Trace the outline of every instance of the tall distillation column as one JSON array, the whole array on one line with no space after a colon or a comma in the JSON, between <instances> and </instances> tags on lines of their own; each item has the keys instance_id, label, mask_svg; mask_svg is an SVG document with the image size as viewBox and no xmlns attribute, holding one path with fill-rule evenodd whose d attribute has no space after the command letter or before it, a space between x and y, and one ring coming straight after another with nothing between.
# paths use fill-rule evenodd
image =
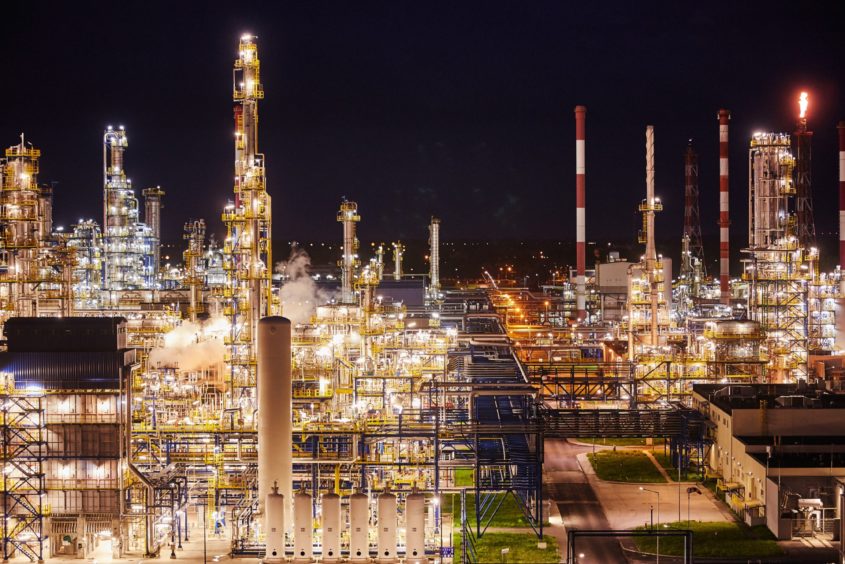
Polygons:
<instances>
[{"instance_id":1,"label":"tall distillation column","mask_svg":"<svg viewBox=\"0 0 845 564\"><path fill-rule=\"evenodd\" d=\"M440 220L432 216L429 228L430 235L429 239L430 249L429 261L430 267L430 284L429 295L432 300L437 300L440 293L440 261L439 257L440 245Z\"/></svg>"},{"instance_id":2,"label":"tall distillation column","mask_svg":"<svg viewBox=\"0 0 845 564\"><path fill-rule=\"evenodd\" d=\"M576 301L577 317L579 321L586 318L586 295L585 272L586 261L585 218L585 126L586 106L577 106L575 110L576 128L576 277Z\"/></svg>"},{"instance_id":3,"label":"tall distillation column","mask_svg":"<svg viewBox=\"0 0 845 564\"><path fill-rule=\"evenodd\" d=\"M721 108L718 115L719 123L719 159L720 171L719 192L720 200L719 215L720 237L720 296L723 304L730 304L729 271L730 263L729 230L730 223L729 216L729 157L728 148L730 111Z\"/></svg>"},{"instance_id":4,"label":"tall distillation column","mask_svg":"<svg viewBox=\"0 0 845 564\"><path fill-rule=\"evenodd\" d=\"M145 188L142 192L144 199L144 221L150 229L153 242L153 247L152 251L153 257L153 275L157 280L160 267L161 227L161 210L163 207L162 198L166 193L158 186Z\"/></svg>"},{"instance_id":5,"label":"tall distillation column","mask_svg":"<svg viewBox=\"0 0 845 564\"><path fill-rule=\"evenodd\" d=\"M109 292L144 289L149 287L148 274L145 270L145 245L143 229L140 225L138 203L130 180L126 176L124 167L125 153L128 143L125 129L121 126L116 130L109 125L104 134L103 154L104 158L104 211L103 232L105 252L104 271L104 288ZM114 305L113 298L109 298L110 305Z\"/></svg>"},{"instance_id":6,"label":"tall distillation column","mask_svg":"<svg viewBox=\"0 0 845 564\"><path fill-rule=\"evenodd\" d=\"M746 267L744 277L750 282L748 304L749 318L760 323L766 334L765 347L770 359L768 370L769 381L777 383L792 382L807 376L808 328L808 281L810 274L807 262L808 255L798 242L795 232L794 196L796 192L793 175L795 162L791 149L790 135L781 133L755 133L750 142L749 159L749 249L750 260Z\"/></svg>"},{"instance_id":7,"label":"tall distillation column","mask_svg":"<svg viewBox=\"0 0 845 564\"><path fill-rule=\"evenodd\" d=\"M403 273L402 267L403 265L403 256L405 248L401 242L394 242L393 245L394 271L393 276L394 280L401 280Z\"/></svg>"},{"instance_id":8,"label":"tall distillation column","mask_svg":"<svg viewBox=\"0 0 845 564\"><path fill-rule=\"evenodd\" d=\"M185 222L183 238L189 243L183 254L183 259L185 267L185 275L183 283L189 290L189 307L188 311L189 319L193 322L197 322L197 314L203 312L202 291L204 283L203 258L206 229L205 221L201 219Z\"/></svg>"},{"instance_id":9,"label":"tall distillation column","mask_svg":"<svg viewBox=\"0 0 845 564\"><path fill-rule=\"evenodd\" d=\"M357 211L357 203L345 200L341 204L337 217L337 221L342 223L343 229L343 256L339 264L342 270L342 281L341 302L345 304L351 304L355 302L355 296L353 288L353 282L355 270L359 265L358 252L359 244L356 234L356 223L361 219Z\"/></svg>"},{"instance_id":10,"label":"tall distillation column","mask_svg":"<svg viewBox=\"0 0 845 564\"><path fill-rule=\"evenodd\" d=\"M226 280L223 290L226 315L231 325L226 341L228 352L226 408L240 409L242 416L251 416L254 404L254 389L256 385L255 350L259 320L270 314L273 304L271 277L272 254L271 249L271 198L266 191L265 156L258 152L258 100L265 98L260 78L260 65L254 36L247 34L241 37L238 56L233 69L233 88L235 135L234 200L227 205L222 215L227 231L224 247L224 265Z\"/></svg>"},{"instance_id":11,"label":"tall distillation column","mask_svg":"<svg viewBox=\"0 0 845 564\"><path fill-rule=\"evenodd\" d=\"M2 223L0 230L0 264L4 267L0 276L0 303L3 319L13 316L30 316L37 315L36 285L38 276L37 260L39 253L40 242L37 236L42 227L39 221L38 202L40 195L37 179L41 151L25 141L22 133L20 144L5 149L5 158L2 164L0 182L0 216Z\"/></svg>"}]
</instances>

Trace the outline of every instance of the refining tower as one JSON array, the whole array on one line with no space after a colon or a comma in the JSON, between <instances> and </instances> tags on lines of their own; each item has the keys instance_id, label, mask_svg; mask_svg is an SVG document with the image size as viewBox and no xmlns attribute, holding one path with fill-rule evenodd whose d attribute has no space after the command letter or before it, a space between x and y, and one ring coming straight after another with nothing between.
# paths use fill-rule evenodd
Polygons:
<instances>
[{"instance_id":1,"label":"refining tower","mask_svg":"<svg viewBox=\"0 0 845 564\"><path fill-rule=\"evenodd\" d=\"M343 224L343 255L339 265L342 269L342 289L341 302L345 304L351 304L355 302L355 295L353 286L355 271L360 265L358 254L359 243L356 234L356 223L361 221L357 211L357 203L343 199L337 215L337 221Z\"/></svg>"},{"instance_id":2,"label":"refining tower","mask_svg":"<svg viewBox=\"0 0 845 564\"><path fill-rule=\"evenodd\" d=\"M103 156L104 162L104 214L103 231L105 256L104 267L104 287L110 294L109 304L113 305L118 298L113 295L115 291L151 289L154 283L153 248L156 244L149 227L140 222L138 202L131 181L126 175L124 167L125 153L129 143L123 125L116 130L109 125L104 134Z\"/></svg>"},{"instance_id":3,"label":"refining tower","mask_svg":"<svg viewBox=\"0 0 845 564\"><path fill-rule=\"evenodd\" d=\"M258 100L265 98L260 78L260 66L255 38L248 34L241 36L238 55L233 70L233 86L235 137L234 198L225 208L222 217L227 229L224 247L226 282L224 289L225 313L231 323L227 341L227 409L241 409L242 420L250 428L256 381L256 351L258 320L270 314L273 304L271 277L272 256L271 249L271 199L266 190L265 162L263 153L258 152Z\"/></svg>"}]
</instances>

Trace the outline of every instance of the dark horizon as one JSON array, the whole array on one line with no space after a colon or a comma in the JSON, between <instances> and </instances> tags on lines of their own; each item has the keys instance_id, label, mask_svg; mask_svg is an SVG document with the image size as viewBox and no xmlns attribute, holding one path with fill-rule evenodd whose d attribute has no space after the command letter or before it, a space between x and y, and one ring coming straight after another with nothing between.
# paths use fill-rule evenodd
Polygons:
<instances>
[{"instance_id":1,"label":"dark horizon","mask_svg":"<svg viewBox=\"0 0 845 564\"><path fill-rule=\"evenodd\" d=\"M813 180L817 231L835 242L838 228L836 122L844 116L841 26L844 6L782 4L682 6L658 2L620 7L610 4L593 7L541 2L529 5L508 2L403 4L257 3L234 9L229 4L131 3L10 6L12 27L2 38L10 83L1 96L7 110L0 119L0 144L13 145L21 131L43 152L41 182L56 181L56 223L66 225L80 218L99 218L102 207L102 131L106 125L125 125L129 135L126 169L137 190L156 184L165 189L164 239L177 240L186 219L203 216L212 232L221 233L220 211L232 193L231 69L241 32L257 34L266 98L260 105L260 148L267 156L268 190L274 198L274 240L332 240L340 236L334 213L343 195L359 203L361 240L421 239L432 214L443 219L443 240L558 239L574 242L574 105L587 105L587 239L636 239L636 206L644 195L644 128L655 125L657 190L666 208L656 221L659 239L680 239L683 208L683 154L690 137L700 154L702 232L708 242L717 234L718 178L718 108L731 109L731 239L734 250L746 245L747 141L753 130L794 131L799 90L810 91L809 127L814 131ZM717 255L712 243L705 250L709 260Z\"/></svg>"}]
</instances>

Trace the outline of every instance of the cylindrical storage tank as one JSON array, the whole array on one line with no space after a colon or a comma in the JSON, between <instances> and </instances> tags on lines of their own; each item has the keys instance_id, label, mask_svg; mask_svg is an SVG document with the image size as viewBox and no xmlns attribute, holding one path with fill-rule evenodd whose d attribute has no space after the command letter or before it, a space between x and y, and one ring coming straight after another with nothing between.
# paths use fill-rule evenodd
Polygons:
<instances>
[{"instance_id":1,"label":"cylindrical storage tank","mask_svg":"<svg viewBox=\"0 0 845 564\"><path fill-rule=\"evenodd\" d=\"M355 493L350 496L349 506L350 522L350 562L369 562L369 544L368 535L369 517L368 496L362 493Z\"/></svg>"},{"instance_id":2,"label":"cylindrical storage tank","mask_svg":"<svg viewBox=\"0 0 845 564\"><path fill-rule=\"evenodd\" d=\"M282 495L278 493L278 488L274 486L272 491L267 496L265 502L264 524L266 533L265 538L266 555L262 562L269 563L279 563L284 561L285 553L284 539L285 521L284 500Z\"/></svg>"},{"instance_id":3,"label":"cylindrical storage tank","mask_svg":"<svg viewBox=\"0 0 845 564\"><path fill-rule=\"evenodd\" d=\"M322 496L322 558L321 563L328 564L336 563L341 561L341 529L340 506L340 496L333 493L329 493Z\"/></svg>"},{"instance_id":4,"label":"cylindrical storage tank","mask_svg":"<svg viewBox=\"0 0 845 564\"><path fill-rule=\"evenodd\" d=\"M292 394L291 371L291 325L288 319L276 316L260 319L258 326L258 344L257 383L258 405L257 423L258 455L258 477L259 501L265 500L273 484L277 483L280 494L284 496L286 523L290 523L290 506L292 495Z\"/></svg>"},{"instance_id":5,"label":"cylindrical storage tank","mask_svg":"<svg viewBox=\"0 0 845 564\"><path fill-rule=\"evenodd\" d=\"M396 495L388 492L384 492L378 496L378 549L376 561L381 564L388 564L397 561L397 530L398 520Z\"/></svg>"},{"instance_id":6,"label":"cylindrical storage tank","mask_svg":"<svg viewBox=\"0 0 845 564\"><path fill-rule=\"evenodd\" d=\"M406 540L406 555L405 560L406 564L424 564L428 562L425 552L425 522L426 518L425 507L425 498L423 494L415 491L406 497L405 508Z\"/></svg>"},{"instance_id":7,"label":"cylindrical storage tank","mask_svg":"<svg viewBox=\"0 0 845 564\"><path fill-rule=\"evenodd\" d=\"M313 561L313 528L312 497L307 493L301 491L294 495L294 557L293 562L299 564L309 563Z\"/></svg>"}]
</instances>

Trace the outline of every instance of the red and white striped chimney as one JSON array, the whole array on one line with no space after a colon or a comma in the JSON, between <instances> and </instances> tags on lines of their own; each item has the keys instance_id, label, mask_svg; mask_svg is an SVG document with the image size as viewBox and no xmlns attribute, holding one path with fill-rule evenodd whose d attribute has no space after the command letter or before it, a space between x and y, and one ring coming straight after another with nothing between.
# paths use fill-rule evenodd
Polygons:
<instances>
[{"instance_id":1,"label":"red and white striped chimney","mask_svg":"<svg viewBox=\"0 0 845 564\"><path fill-rule=\"evenodd\" d=\"M577 319L581 321L587 318L586 305L585 267L586 262L585 249L586 242L585 237L585 126L586 106L575 106L576 138L576 267L577 271L576 288L576 297Z\"/></svg>"},{"instance_id":2,"label":"red and white striped chimney","mask_svg":"<svg viewBox=\"0 0 845 564\"><path fill-rule=\"evenodd\" d=\"M839 258L840 270L845 269L845 121L841 121L837 124L839 144L839 243L840 247L839 252ZM845 277L841 273L840 284L840 293L845 295Z\"/></svg>"},{"instance_id":3,"label":"red and white striped chimney","mask_svg":"<svg viewBox=\"0 0 845 564\"><path fill-rule=\"evenodd\" d=\"M729 273L730 250L729 241L729 167L728 138L730 111L723 109L719 109L719 137L720 141L719 150L720 179L719 188L720 203L719 212L720 240L720 292L722 304L730 304Z\"/></svg>"}]
</instances>

